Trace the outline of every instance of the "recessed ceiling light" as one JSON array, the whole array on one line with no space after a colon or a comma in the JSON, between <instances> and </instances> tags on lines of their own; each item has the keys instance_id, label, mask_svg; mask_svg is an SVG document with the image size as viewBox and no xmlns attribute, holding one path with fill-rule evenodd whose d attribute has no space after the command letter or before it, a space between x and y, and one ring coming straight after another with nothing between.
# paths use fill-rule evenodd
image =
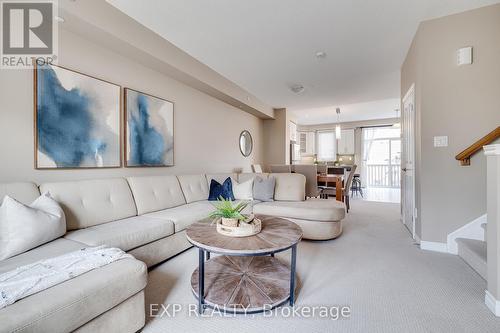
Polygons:
<instances>
[{"instance_id":1,"label":"recessed ceiling light","mask_svg":"<svg viewBox=\"0 0 500 333\"><path fill-rule=\"evenodd\" d=\"M317 53L315 54L317 58L321 60L321 59L325 59L327 55L326 52L322 51L317 51L319 52L315 52Z\"/></svg>"},{"instance_id":2,"label":"recessed ceiling light","mask_svg":"<svg viewBox=\"0 0 500 333\"><path fill-rule=\"evenodd\" d=\"M292 92L296 93L297 94L303 93L305 91L305 87L301 84L293 84L290 88Z\"/></svg>"},{"instance_id":3,"label":"recessed ceiling light","mask_svg":"<svg viewBox=\"0 0 500 333\"><path fill-rule=\"evenodd\" d=\"M64 18L59 16L55 16L54 18L56 22L63 23L65 22L65 19Z\"/></svg>"}]
</instances>

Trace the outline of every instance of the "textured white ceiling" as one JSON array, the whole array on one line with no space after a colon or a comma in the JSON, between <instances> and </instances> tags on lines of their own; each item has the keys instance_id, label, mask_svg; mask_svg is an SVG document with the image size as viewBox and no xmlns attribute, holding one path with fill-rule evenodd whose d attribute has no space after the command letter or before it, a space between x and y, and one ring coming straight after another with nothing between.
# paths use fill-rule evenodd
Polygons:
<instances>
[{"instance_id":1,"label":"textured white ceiling","mask_svg":"<svg viewBox=\"0 0 500 333\"><path fill-rule=\"evenodd\" d=\"M214 0L210 1L190 0L107 0L111 4L180 48L267 103L275 107L286 107L299 115L299 122L305 122L305 112L297 111L308 109L307 113L312 117L314 109L374 101L399 98L400 68L419 23L424 20L447 15L499 2L499 0L255 0ZM385 109L376 117L377 110L372 108L369 114L359 113L356 120L381 118L389 111ZM288 87L297 83L306 86L302 94L293 94ZM327 53L326 59L318 60L315 55L318 50Z\"/></svg>"}]
</instances>

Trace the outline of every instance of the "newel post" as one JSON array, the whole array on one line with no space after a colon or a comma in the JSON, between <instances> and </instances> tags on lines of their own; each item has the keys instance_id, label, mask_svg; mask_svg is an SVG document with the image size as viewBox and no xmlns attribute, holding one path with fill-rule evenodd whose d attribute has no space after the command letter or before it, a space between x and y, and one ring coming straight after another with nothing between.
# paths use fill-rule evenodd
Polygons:
<instances>
[{"instance_id":1,"label":"newel post","mask_svg":"<svg viewBox=\"0 0 500 333\"><path fill-rule=\"evenodd\" d=\"M500 317L500 208L500 144L484 146L484 151L487 158L487 230L486 234L487 248L487 289L485 295L485 302L487 306L495 315Z\"/></svg>"}]
</instances>

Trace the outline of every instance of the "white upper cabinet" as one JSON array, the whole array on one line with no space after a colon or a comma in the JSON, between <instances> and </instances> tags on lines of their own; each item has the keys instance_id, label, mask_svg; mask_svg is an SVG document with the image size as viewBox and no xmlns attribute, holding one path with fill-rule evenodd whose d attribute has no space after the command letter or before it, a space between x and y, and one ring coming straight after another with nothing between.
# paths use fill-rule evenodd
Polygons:
<instances>
[{"instance_id":1,"label":"white upper cabinet","mask_svg":"<svg viewBox=\"0 0 500 333\"><path fill-rule=\"evenodd\" d=\"M298 143L300 146L300 151L302 156L315 154L315 132L309 131L307 132L298 132Z\"/></svg>"},{"instance_id":2,"label":"white upper cabinet","mask_svg":"<svg viewBox=\"0 0 500 333\"><path fill-rule=\"evenodd\" d=\"M354 129L346 129L341 131L341 139L338 140L338 149L337 153L341 155L350 154L355 154L355 136Z\"/></svg>"}]
</instances>

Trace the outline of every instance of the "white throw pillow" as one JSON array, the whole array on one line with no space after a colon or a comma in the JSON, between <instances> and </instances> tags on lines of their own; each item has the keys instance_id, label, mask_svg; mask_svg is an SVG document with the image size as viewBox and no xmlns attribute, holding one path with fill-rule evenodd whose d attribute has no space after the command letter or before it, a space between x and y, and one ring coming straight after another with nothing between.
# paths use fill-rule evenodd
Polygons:
<instances>
[{"instance_id":1,"label":"white throw pillow","mask_svg":"<svg viewBox=\"0 0 500 333\"><path fill-rule=\"evenodd\" d=\"M2 205L0 207L0 260L3 260L31 249L60 237L64 235L66 231L66 222L64 212L60 206L48 193L44 193L31 204L28 206L23 204L8 196L4 197Z\"/></svg>"},{"instance_id":2,"label":"white throw pillow","mask_svg":"<svg viewBox=\"0 0 500 333\"><path fill-rule=\"evenodd\" d=\"M242 183L239 183L234 180L232 180L232 189L234 197L237 200L253 200L253 179L248 180Z\"/></svg>"}]
</instances>

